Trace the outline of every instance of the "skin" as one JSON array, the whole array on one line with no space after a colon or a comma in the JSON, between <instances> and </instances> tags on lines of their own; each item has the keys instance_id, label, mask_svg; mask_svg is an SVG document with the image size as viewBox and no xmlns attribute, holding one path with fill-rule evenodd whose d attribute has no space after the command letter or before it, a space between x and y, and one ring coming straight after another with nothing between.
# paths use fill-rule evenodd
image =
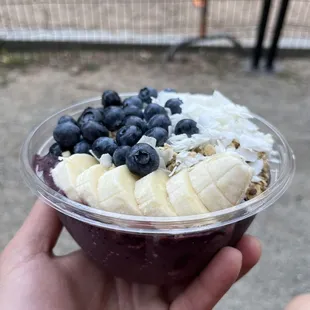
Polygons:
<instances>
[{"instance_id":1,"label":"skin","mask_svg":"<svg viewBox=\"0 0 310 310\"><path fill-rule=\"evenodd\" d=\"M221 250L199 276L185 287L160 287L130 283L107 275L88 259L81 250L77 251L65 256L54 256L53 250L62 228L61 224L55 211L38 200L23 225L1 254L0 259L0 309L13 310L22 310L26 309L39 310L107 310L111 309L134 310L146 309L151 310L205 310L212 309L237 280L244 276L258 261L261 255L261 247L259 241L251 236L244 236L235 248L227 247ZM300 308L288 308L288 310L298 309Z\"/></svg>"},{"instance_id":2,"label":"skin","mask_svg":"<svg viewBox=\"0 0 310 310\"><path fill-rule=\"evenodd\" d=\"M291 301L285 309L286 310L309 310L310 308L310 294L305 294L296 297Z\"/></svg>"}]
</instances>

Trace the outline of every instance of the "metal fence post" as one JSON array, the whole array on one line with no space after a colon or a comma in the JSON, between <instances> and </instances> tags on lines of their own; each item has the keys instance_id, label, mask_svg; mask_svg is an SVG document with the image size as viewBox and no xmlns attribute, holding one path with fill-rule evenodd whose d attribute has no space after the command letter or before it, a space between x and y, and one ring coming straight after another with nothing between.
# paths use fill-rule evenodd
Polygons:
<instances>
[{"instance_id":1,"label":"metal fence post","mask_svg":"<svg viewBox=\"0 0 310 310\"><path fill-rule=\"evenodd\" d=\"M256 70L259 66L260 60L262 56L263 47L263 43L264 39L269 15L271 4L271 0L264 0L264 4L263 4L261 13L260 22L258 27L256 45L253 50L252 65L252 69Z\"/></svg>"},{"instance_id":2,"label":"metal fence post","mask_svg":"<svg viewBox=\"0 0 310 310\"><path fill-rule=\"evenodd\" d=\"M290 0L282 0L275 27L273 34L272 42L267 55L266 66L267 71L272 71L274 66L274 60L277 55L278 48L278 44L284 24L288 6Z\"/></svg>"},{"instance_id":3,"label":"metal fence post","mask_svg":"<svg viewBox=\"0 0 310 310\"><path fill-rule=\"evenodd\" d=\"M203 0L202 5L200 21L200 37L202 38L206 37L207 33L207 17L208 9L207 0Z\"/></svg>"}]
</instances>

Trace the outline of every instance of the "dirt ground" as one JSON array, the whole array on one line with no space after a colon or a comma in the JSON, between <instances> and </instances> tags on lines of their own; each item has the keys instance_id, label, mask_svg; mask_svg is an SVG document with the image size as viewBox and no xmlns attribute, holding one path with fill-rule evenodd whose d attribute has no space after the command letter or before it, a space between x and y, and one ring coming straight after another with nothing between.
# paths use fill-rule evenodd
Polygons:
<instances>
[{"instance_id":1,"label":"dirt ground","mask_svg":"<svg viewBox=\"0 0 310 310\"><path fill-rule=\"evenodd\" d=\"M18 160L20 147L30 129L56 111L82 99L99 95L105 89L113 88L121 92L137 90L147 84L161 89L168 87L175 88L180 91L209 92L216 88L238 103L246 105L254 112L260 114L280 129L287 138L295 152L297 160L297 169L295 178L291 187L275 205L258 216L249 232L259 237L263 245L263 256L258 266L232 289L216 308L233 310L248 309L256 310L267 309L283 309L284 305L295 295L310 290L310 261L309 250L310 220L309 162L310 132L309 127L310 105L309 101L310 95L309 82L310 68L308 60L286 60L279 63L280 72L275 75L263 73L250 73L246 70L248 61L239 59L231 55L204 53L180 54L174 63L161 63L162 57L150 51L133 51L126 52L74 54L70 53L52 54L43 57L36 55L0 55L0 139L2 147L0 149L0 185L2 201L0 205L0 251L7 244L27 215L35 199L33 195L23 182L20 175ZM57 246L56 253L65 253L77 247L69 236L64 232Z\"/></svg>"}]
</instances>

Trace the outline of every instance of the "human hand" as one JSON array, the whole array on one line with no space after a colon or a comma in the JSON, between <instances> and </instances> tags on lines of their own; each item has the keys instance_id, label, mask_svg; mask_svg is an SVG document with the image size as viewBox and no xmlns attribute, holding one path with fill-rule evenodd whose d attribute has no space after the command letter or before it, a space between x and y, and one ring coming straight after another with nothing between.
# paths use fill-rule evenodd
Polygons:
<instances>
[{"instance_id":1,"label":"human hand","mask_svg":"<svg viewBox=\"0 0 310 310\"><path fill-rule=\"evenodd\" d=\"M303 294L305 295L300 295L294 298L288 305L285 309L286 310L309 310L310 308L310 294Z\"/></svg>"},{"instance_id":2,"label":"human hand","mask_svg":"<svg viewBox=\"0 0 310 310\"><path fill-rule=\"evenodd\" d=\"M222 249L196 279L186 287L171 287L167 288L127 282L108 275L87 258L81 250L72 253L64 256L54 256L53 250L61 231L62 227L55 210L45 205L42 201L37 201L26 221L0 256L0 309L11 310L29 309L34 310L88 310L111 310L138 310L142 309L155 310L187 310L191 309L200 310L212 309L216 304L238 279L245 275L259 260L261 253L260 243L253 237L245 235L238 244L236 249L229 247Z\"/></svg>"}]
</instances>

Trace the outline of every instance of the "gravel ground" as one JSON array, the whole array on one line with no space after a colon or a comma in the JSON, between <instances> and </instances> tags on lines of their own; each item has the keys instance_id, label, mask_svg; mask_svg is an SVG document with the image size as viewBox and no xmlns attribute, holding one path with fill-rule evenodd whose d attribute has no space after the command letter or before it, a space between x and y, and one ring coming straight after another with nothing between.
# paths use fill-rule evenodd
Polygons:
<instances>
[{"instance_id":1,"label":"gravel ground","mask_svg":"<svg viewBox=\"0 0 310 310\"><path fill-rule=\"evenodd\" d=\"M51 114L75 102L85 98L99 95L103 89L112 88L122 91L138 90L142 85L151 85L158 88L171 87L181 91L206 92L217 89L238 103L246 105L252 110L266 118L280 129L287 138L296 154L297 162L297 171L292 186L274 206L258 216L249 232L259 237L263 244L263 256L257 267L248 275L234 286L217 307L217 309L250 309L254 310L269 309L282 309L292 296L310 290L309 249L307 245L310 233L309 221L310 217L310 194L307 181L310 170L308 151L310 144L309 120L310 112L309 98L310 94L308 83L310 68L307 60L287 60L281 63L281 71L276 75L248 73L245 69L246 63L230 55L202 54L179 55L174 63L162 64L158 55L146 51L133 53L102 54L94 53L74 55L70 54L51 55L44 61L32 56L36 61L27 65L16 56L5 55L1 59L8 64L0 67L0 111L2 116L0 122L1 136L0 161L0 185L3 201L0 207L0 251L7 244L23 221L35 199L21 179L18 164L19 149L28 131L34 126ZM68 235L64 232L57 246L56 253L65 253L77 247Z\"/></svg>"}]
</instances>

